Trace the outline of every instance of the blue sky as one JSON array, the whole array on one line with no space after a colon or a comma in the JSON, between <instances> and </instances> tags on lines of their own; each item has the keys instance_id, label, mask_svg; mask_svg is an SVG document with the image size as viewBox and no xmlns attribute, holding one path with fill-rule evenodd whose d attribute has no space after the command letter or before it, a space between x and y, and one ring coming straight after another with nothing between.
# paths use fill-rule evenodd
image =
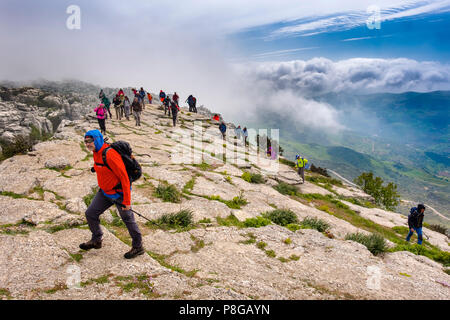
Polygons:
<instances>
[{"instance_id":1,"label":"blue sky","mask_svg":"<svg viewBox=\"0 0 450 320\"><path fill-rule=\"evenodd\" d=\"M330 25L326 28L315 28L296 33L289 33L274 35L278 30L304 23L313 23L330 17L320 17L304 19L287 23L278 22L233 33L230 37L242 50L241 55L235 57L235 59L265 61L269 60L282 61L297 59L305 60L320 56L335 60L339 60L359 57L388 59L402 57L420 61L427 60L439 61L445 63L450 62L450 12L439 10L416 15L389 20L380 22L380 29L375 28L369 29L362 19L360 24L347 26L343 24ZM383 18L383 12L379 17Z\"/></svg>"}]
</instances>

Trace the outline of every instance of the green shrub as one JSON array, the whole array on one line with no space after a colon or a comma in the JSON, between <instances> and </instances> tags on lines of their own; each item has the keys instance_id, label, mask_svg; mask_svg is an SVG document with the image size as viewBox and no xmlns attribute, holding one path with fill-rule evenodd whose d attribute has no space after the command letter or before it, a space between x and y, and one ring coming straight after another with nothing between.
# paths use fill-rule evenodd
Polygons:
<instances>
[{"instance_id":1,"label":"green shrub","mask_svg":"<svg viewBox=\"0 0 450 320\"><path fill-rule=\"evenodd\" d=\"M366 246L367 248L372 254L377 255L387 250L387 248L385 240L381 235L377 234L367 235L360 233L355 233L353 234L348 234L345 238L345 240L352 240L360 243Z\"/></svg>"},{"instance_id":2,"label":"green shrub","mask_svg":"<svg viewBox=\"0 0 450 320\"><path fill-rule=\"evenodd\" d=\"M267 245L268 244L262 241L260 241L257 243L257 247L260 249L264 250Z\"/></svg>"},{"instance_id":3,"label":"green shrub","mask_svg":"<svg viewBox=\"0 0 450 320\"><path fill-rule=\"evenodd\" d=\"M224 203L230 208L235 209L240 209L242 205L243 206L249 203L248 202L243 196L243 194L241 191L240 195L235 197L231 200L219 200Z\"/></svg>"},{"instance_id":4,"label":"green shrub","mask_svg":"<svg viewBox=\"0 0 450 320\"><path fill-rule=\"evenodd\" d=\"M240 227L244 227L243 223L235 216L235 215L231 214L229 216L225 218L217 217L216 219L218 224L222 226L226 226L228 227L233 226Z\"/></svg>"},{"instance_id":5,"label":"green shrub","mask_svg":"<svg viewBox=\"0 0 450 320\"><path fill-rule=\"evenodd\" d=\"M289 230L294 232L300 229L301 229L300 225L296 224L289 224L285 226L287 227L286 228L290 229Z\"/></svg>"},{"instance_id":6,"label":"green shrub","mask_svg":"<svg viewBox=\"0 0 450 320\"><path fill-rule=\"evenodd\" d=\"M83 200L87 207L89 207L91 203L97 192L97 188L93 189L91 193L83 197Z\"/></svg>"},{"instance_id":7,"label":"green shrub","mask_svg":"<svg viewBox=\"0 0 450 320\"><path fill-rule=\"evenodd\" d=\"M290 224L298 223L298 219L295 213L292 211L288 209L277 209L272 211L263 213L263 217L270 220L276 224L283 226L286 226Z\"/></svg>"},{"instance_id":8,"label":"green shrub","mask_svg":"<svg viewBox=\"0 0 450 320\"><path fill-rule=\"evenodd\" d=\"M384 181L379 177L374 177L372 172L364 172L354 180L356 184L360 186L366 193L374 197L375 203L379 205L383 205L387 210L392 210L396 208L399 203L400 196L397 192L397 185L391 182L384 186L383 185Z\"/></svg>"},{"instance_id":9,"label":"green shrub","mask_svg":"<svg viewBox=\"0 0 450 320\"><path fill-rule=\"evenodd\" d=\"M244 226L247 227L252 227L257 228L269 225L271 222L270 220L260 216L253 218L249 218L244 221Z\"/></svg>"},{"instance_id":10,"label":"green shrub","mask_svg":"<svg viewBox=\"0 0 450 320\"><path fill-rule=\"evenodd\" d=\"M300 257L296 255L295 256L294 254L290 256L289 259L294 261L298 261Z\"/></svg>"},{"instance_id":11,"label":"green shrub","mask_svg":"<svg viewBox=\"0 0 450 320\"><path fill-rule=\"evenodd\" d=\"M276 256L276 254L274 250L265 250L266 255L270 257L275 258Z\"/></svg>"},{"instance_id":12,"label":"green shrub","mask_svg":"<svg viewBox=\"0 0 450 320\"><path fill-rule=\"evenodd\" d=\"M283 243L288 244L288 245L292 243L292 240L290 238L286 238L283 242Z\"/></svg>"},{"instance_id":13,"label":"green shrub","mask_svg":"<svg viewBox=\"0 0 450 320\"><path fill-rule=\"evenodd\" d=\"M273 187L276 190L280 193L284 195L296 195L298 194L298 190L295 186L282 182L279 183L279 184Z\"/></svg>"},{"instance_id":14,"label":"green shrub","mask_svg":"<svg viewBox=\"0 0 450 320\"><path fill-rule=\"evenodd\" d=\"M164 229L178 229L187 228L193 225L193 218L192 211L184 209L178 212L169 214L164 214L154 222L147 222L146 225L150 226L156 224Z\"/></svg>"},{"instance_id":15,"label":"green shrub","mask_svg":"<svg viewBox=\"0 0 450 320\"><path fill-rule=\"evenodd\" d=\"M326 222L323 220L315 218L307 217L301 222L301 227L303 228L314 229L320 232L324 232L330 228L330 225Z\"/></svg>"},{"instance_id":16,"label":"green shrub","mask_svg":"<svg viewBox=\"0 0 450 320\"><path fill-rule=\"evenodd\" d=\"M311 172L314 172L326 177L330 177L326 169L325 168L317 167L313 164L312 163L310 168Z\"/></svg>"},{"instance_id":17,"label":"green shrub","mask_svg":"<svg viewBox=\"0 0 450 320\"><path fill-rule=\"evenodd\" d=\"M168 202L179 203L181 200L181 194L174 185L172 185L165 183L161 183L163 184L159 184L155 191L155 196L162 199L164 202Z\"/></svg>"},{"instance_id":18,"label":"green shrub","mask_svg":"<svg viewBox=\"0 0 450 320\"><path fill-rule=\"evenodd\" d=\"M244 172L241 177L244 180L250 183L260 184L265 182L264 179L261 174L256 174L248 172Z\"/></svg>"}]
</instances>

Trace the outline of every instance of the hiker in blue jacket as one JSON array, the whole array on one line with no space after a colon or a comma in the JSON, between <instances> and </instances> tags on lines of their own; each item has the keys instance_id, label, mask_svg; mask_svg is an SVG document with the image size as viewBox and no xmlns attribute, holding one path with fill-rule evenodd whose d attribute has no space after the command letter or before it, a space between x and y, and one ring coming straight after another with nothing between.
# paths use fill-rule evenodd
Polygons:
<instances>
[{"instance_id":1,"label":"hiker in blue jacket","mask_svg":"<svg viewBox=\"0 0 450 320\"><path fill-rule=\"evenodd\" d=\"M219 124L219 129L222 135L223 140L227 139L226 138L226 126L224 122L222 121L220 125Z\"/></svg>"},{"instance_id":2,"label":"hiker in blue jacket","mask_svg":"<svg viewBox=\"0 0 450 320\"><path fill-rule=\"evenodd\" d=\"M422 204L418 204L417 208L415 207L411 208L410 213L408 217L408 223L410 231L409 232L406 238L406 241L410 242L409 241L415 230L417 232L418 238L418 244L421 245L423 240L422 225L423 220L424 216L425 206Z\"/></svg>"},{"instance_id":3,"label":"hiker in blue jacket","mask_svg":"<svg viewBox=\"0 0 450 320\"><path fill-rule=\"evenodd\" d=\"M139 91L139 95L140 99L139 99L142 104L142 108L145 109L145 99L146 93L142 86Z\"/></svg>"}]
</instances>

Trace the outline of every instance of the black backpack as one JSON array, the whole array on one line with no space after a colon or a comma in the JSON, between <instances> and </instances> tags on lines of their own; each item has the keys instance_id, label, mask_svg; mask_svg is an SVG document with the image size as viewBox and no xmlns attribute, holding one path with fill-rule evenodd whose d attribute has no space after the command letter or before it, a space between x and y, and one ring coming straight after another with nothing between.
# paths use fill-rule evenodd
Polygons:
<instances>
[{"instance_id":1,"label":"black backpack","mask_svg":"<svg viewBox=\"0 0 450 320\"><path fill-rule=\"evenodd\" d=\"M132 154L132 150L128 142L121 141L114 142L108 147L103 150L102 155L103 162L106 167L112 171L107 162L106 155L107 151L111 148L117 151L121 156L123 161L129 178L130 184L140 178L142 174L142 170L141 166ZM121 189L120 183L113 189Z\"/></svg>"}]
</instances>

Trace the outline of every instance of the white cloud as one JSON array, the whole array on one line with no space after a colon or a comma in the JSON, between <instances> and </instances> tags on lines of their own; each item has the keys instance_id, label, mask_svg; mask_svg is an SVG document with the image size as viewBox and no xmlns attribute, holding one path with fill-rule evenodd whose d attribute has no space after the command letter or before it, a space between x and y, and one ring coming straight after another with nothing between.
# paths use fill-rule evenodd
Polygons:
<instances>
[{"instance_id":1,"label":"white cloud","mask_svg":"<svg viewBox=\"0 0 450 320\"><path fill-rule=\"evenodd\" d=\"M261 81L267 83L277 90L292 90L306 97L313 97L332 92L366 93L381 92L390 92L450 90L450 65L441 64L436 62L420 62L409 59L372 59L356 58L334 62L325 58L315 58L307 61L299 60L287 62L270 62L252 65L244 70L248 76L257 82Z\"/></svg>"}]
</instances>

